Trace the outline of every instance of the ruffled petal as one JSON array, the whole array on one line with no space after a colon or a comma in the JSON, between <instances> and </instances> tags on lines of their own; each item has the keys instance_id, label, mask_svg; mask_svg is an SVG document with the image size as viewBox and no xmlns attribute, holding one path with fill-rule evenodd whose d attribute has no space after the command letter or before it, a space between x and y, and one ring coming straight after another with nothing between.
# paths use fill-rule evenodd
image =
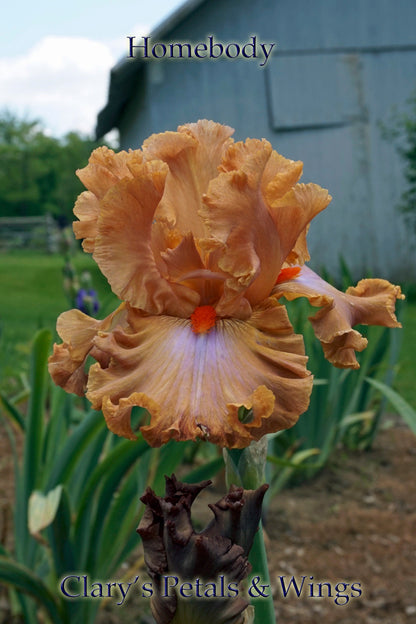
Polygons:
<instances>
[{"instance_id":1,"label":"ruffled petal","mask_svg":"<svg viewBox=\"0 0 416 624\"><path fill-rule=\"evenodd\" d=\"M84 239L81 244L85 252L93 253L95 240L98 232L97 221L99 213L99 201L95 195L90 191L84 191L77 198L73 211L75 215L79 220L73 223L73 229L76 239Z\"/></svg>"},{"instance_id":2,"label":"ruffled petal","mask_svg":"<svg viewBox=\"0 0 416 624\"><path fill-rule=\"evenodd\" d=\"M101 332L94 340L95 347L109 358L109 366L103 369L98 363L90 368L87 396L95 409L102 409L108 425L113 432L132 439L136 438L130 424L131 406L136 405L147 408L151 415L150 424L141 427L142 435L153 446L159 446L170 439L183 440L203 438L222 446L243 448L266 433L291 426L307 408L313 380L306 368L302 337L294 334L284 307L270 299L255 311L248 322L231 319L220 319L208 334L196 334L192 332L190 321L166 316L146 317L133 310L129 311L129 330L116 328L110 333ZM239 421L238 408L241 404L252 412L247 422Z\"/></svg>"},{"instance_id":3,"label":"ruffled petal","mask_svg":"<svg viewBox=\"0 0 416 624\"><path fill-rule=\"evenodd\" d=\"M298 237L293 248L290 252L286 258L284 265L302 265L310 260L310 256L307 244L307 235L309 227L309 223L301 232Z\"/></svg>"},{"instance_id":4,"label":"ruffled petal","mask_svg":"<svg viewBox=\"0 0 416 624\"><path fill-rule=\"evenodd\" d=\"M130 176L128 165L128 161L131 160L133 152L121 151L117 153L105 146L95 149L90 157L88 164L85 168L77 170L77 174L84 185L90 191L99 199L103 198L107 191L119 180ZM137 150L133 160L140 162L143 157Z\"/></svg>"},{"instance_id":5,"label":"ruffled petal","mask_svg":"<svg viewBox=\"0 0 416 624\"><path fill-rule=\"evenodd\" d=\"M219 168L219 172L226 172L235 171L246 166L252 152L257 150L259 146L263 146L269 155L267 162L262 173L261 189L265 200L269 203L277 197L282 196L292 188L298 181L302 174L303 164L301 161L294 161L284 157L272 149L270 143L266 140L248 139L244 142L238 142L231 145L228 149L223 159Z\"/></svg>"},{"instance_id":6,"label":"ruffled petal","mask_svg":"<svg viewBox=\"0 0 416 624\"><path fill-rule=\"evenodd\" d=\"M229 147L219 168L222 173L211 181L204 201L206 208L202 213L210 233L224 244L222 254L217 251L216 255L219 269L232 274L225 283L223 296L218 306L219 310L230 313L234 304L241 310L243 297L252 305L256 305L269 295L283 263L305 262L309 257L306 241L307 226L313 217L326 207L331 199L327 191L314 184L296 184L302 172L302 163L286 159L272 150L270 143L265 140L247 139L245 143L236 143Z\"/></svg>"},{"instance_id":7,"label":"ruffled petal","mask_svg":"<svg viewBox=\"0 0 416 624\"><path fill-rule=\"evenodd\" d=\"M160 159L167 163L169 172L166 182L166 188L158 212L158 218L166 220L178 228L184 235L191 231L197 238L205 235L204 225L199 215L203 195L207 190L209 181L218 174L217 170L226 146L231 142L229 138L233 131L230 127L202 119L197 123L180 126L177 132L167 132L153 135L146 140L143 145L143 152L147 160Z\"/></svg>"},{"instance_id":8,"label":"ruffled petal","mask_svg":"<svg viewBox=\"0 0 416 624\"><path fill-rule=\"evenodd\" d=\"M303 169L303 163L300 161L295 161L286 158L277 152L273 150L271 154L263 174L262 183L262 192L268 204L272 204L272 202L286 194L299 180L302 175Z\"/></svg>"},{"instance_id":9,"label":"ruffled petal","mask_svg":"<svg viewBox=\"0 0 416 624\"><path fill-rule=\"evenodd\" d=\"M210 180L218 175L218 169L223 158L225 152L229 145L233 144L233 140L229 137L234 133L234 129L228 126L205 119L197 122L183 125L178 127L178 132L190 135L198 141L198 149L196 155L196 165L199 169L200 183L204 193L207 188Z\"/></svg>"},{"instance_id":10,"label":"ruffled petal","mask_svg":"<svg viewBox=\"0 0 416 624\"><path fill-rule=\"evenodd\" d=\"M237 301L236 295L244 296L253 307L269 295L281 266L281 253L279 236L262 194L262 176L271 154L271 145L266 141L251 140L245 144L244 157L236 160L241 165L239 169L223 172L211 181L204 200L205 208L202 215L212 236L221 241L224 246L222 251L217 251L217 261L219 269L231 275L224 284L224 295L218 306L227 306L230 301Z\"/></svg>"},{"instance_id":11,"label":"ruffled petal","mask_svg":"<svg viewBox=\"0 0 416 624\"><path fill-rule=\"evenodd\" d=\"M195 291L200 295L200 305L213 305L218 301L223 283L226 278L223 274L211 271L205 267L193 236L190 232L182 240L178 246L173 249L168 249L160 254L164 262L165 269L170 281L182 284Z\"/></svg>"},{"instance_id":12,"label":"ruffled petal","mask_svg":"<svg viewBox=\"0 0 416 624\"><path fill-rule=\"evenodd\" d=\"M76 309L62 313L57 319L57 332L64 342L59 345L54 344L54 350L48 361L49 372L54 382L69 392L82 396L85 394L87 378L84 366L87 357L93 350L96 359L104 366L108 361L105 354L99 354L93 344L93 340L99 331L108 330L116 323L122 323L125 316L125 305L121 304L119 308L103 320L97 320Z\"/></svg>"},{"instance_id":13,"label":"ruffled petal","mask_svg":"<svg viewBox=\"0 0 416 624\"><path fill-rule=\"evenodd\" d=\"M142 161L143 157L139 151L133 152L122 151L115 154L109 147L104 146L94 150L90 157L88 166L75 172L88 190L80 195L74 207L74 214L79 220L72 225L77 239L83 238L83 247L86 252L93 252L95 239L98 232L97 221L99 214L99 201L115 183L125 177L132 177L128 166L131 162L136 163Z\"/></svg>"},{"instance_id":14,"label":"ruffled petal","mask_svg":"<svg viewBox=\"0 0 416 624\"><path fill-rule=\"evenodd\" d=\"M321 278L306 266L302 266L297 277L278 283L272 293L278 297L285 297L290 300L303 296L308 298L309 302L314 306L323 308L314 316L310 318L316 335L322 344L325 356L335 366L343 368L359 368L359 364L356 358L355 351L362 351L367 345L367 340L357 331L351 328L356 324L379 325L390 327L402 327L395 315L395 304L397 299L404 299L400 287L393 285L384 279L365 279L360 281L356 287L351 287L344 293L340 292Z\"/></svg>"},{"instance_id":15,"label":"ruffled petal","mask_svg":"<svg viewBox=\"0 0 416 624\"><path fill-rule=\"evenodd\" d=\"M256 252L252 231L246 231L242 228L236 228L229 236L226 243L217 253L217 269L228 276L225 280L221 297L216 306L217 314L224 316L230 316L241 319L248 319L251 315L253 302L249 296L248 289L261 270L261 261Z\"/></svg>"},{"instance_id":16,"label":"ruffled petal","mask_svg":"<svg viewBox=\"0 0 416 624\"><path fill-rule=\"evenodd\" d=\"M332 198L326 190L315 184L297 184L283 196L274 196L269 183L269 208L278 233L281 246L281 259L282 263L287 260L290 262L297 261L301 263L309 258L306 241L307 226L316 215L327 207Z\"/></svg>"},{"instance_id":17,"label":"ruffled petal","mask_svg":"<svg viewBox=\"0 0 416 624\"><path fill-rule=\"evenodd\" d=\"M303 166L302 161L293 161L272 150L264 168L261 180L261 192L268 206L273 206L274 202L286 195L298 181L302 174ZM230 171L245 167L250 153L254 146L261 144L269 151L269 143L265 140L260 141L251 139L247 139L245 143L240 142L230 146L219 169L221 171ZM300 233L293 249L286 258L287 262L293 264L302 264L310 259L306 242L306 237L308 225ZM283 255L285 255L287 245L285 245ZM285 234L285 228L282 233Z\"/></svg>"},{"instance_id":18,"label":"ruffled petal","mask_svg":"<svg viewBox=\"0 0 416 624\"><path fill-rule=\"evenodd\" d=\"M152 226L156 209L164 191L165 180L168 170L166 165L160 161L151 161L131 168L133 178L125 178L113 186L101 201L98 228L93 257L111 285L113 292L133 306L153 314L166 313L179 316L189 316L200 301L198 293L182 285L169 282L160 272L160 265L155 257L152 245Z\"/></svg>"}]
</instances>

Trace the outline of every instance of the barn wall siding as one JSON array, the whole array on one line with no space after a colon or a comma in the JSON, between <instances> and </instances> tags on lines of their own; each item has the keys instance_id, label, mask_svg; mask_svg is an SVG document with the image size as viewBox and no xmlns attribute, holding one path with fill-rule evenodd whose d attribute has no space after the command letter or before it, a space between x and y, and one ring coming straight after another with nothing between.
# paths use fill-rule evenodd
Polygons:
<instances>
[{"instance_id":1,"label":"barn wall siding","mask_svg":"<svg viewBox=\"0 0 416 624\"><path fill-rule=\"evenodd\" d=\"M310 229L309 242L314 267L324 266L335 273L342 254L356 276L368 270L390 279L416 278L416 255L412 238L396 208L403 189L403 166L393 146L382 139L379 123L388 119L393 105L402 109L416 84L416 38L415 31L416 3L412 0L316 0L263 0L256 3L246 0L208 0L164 37L165 41L204 41L210 33L219 42L246 42L254 34L260 42L277 42L276 52L265 68L260 68L258 60L212 61L172 60L144 62L137 88L120 121L121 147L138 147L147 136L199 118L209 118L234 126L236 141L250 136L268 138L278 151L289 157L305 161L303 181L314 181L329 189L334 198L329 208L315 219Z\"/></svg>"}]
</instances>

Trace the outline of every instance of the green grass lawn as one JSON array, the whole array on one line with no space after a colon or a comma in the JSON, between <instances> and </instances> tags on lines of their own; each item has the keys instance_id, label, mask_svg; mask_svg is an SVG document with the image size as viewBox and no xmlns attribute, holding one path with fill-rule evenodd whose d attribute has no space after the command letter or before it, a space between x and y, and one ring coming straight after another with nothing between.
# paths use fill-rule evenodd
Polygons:
<instances>
[{"instance_id":1,"label":"green grass lawn","mask_svg":"<svg viewBox=\"0 0 416 624\"><path fill-rule=\"evenodd\" d=\"M63 290L62 270L65 262L61 255L43 255L32 252L0 254L0 389L10 388L10 378L16 375L16 371L27 371L27 357L32 339L37 329L47 327L54 331L57 317L60 313L70 307ZM397 303L404 308L403 319L402 341L395 387L412 406L416 407L416 356L415 352L416 338L416 302ZM92 276L94 288L98 291L100 301L103 305L101 316L109 313L116 305L116 300L107 283L89 254L80 252L75 256L74 265L78 271L89 270Z\"/></svg>"},{"instance_id":2,"label":"green grass lawn","mask_svg":"<svg viewBox=\"0 0 416 624\"><path fill-rule=\"evenodd\" d=\"M16 373L27 371L31 340L38 329L47 328L54 332L58 315L71 307L66 297L63 287L63 275L64 257L58 254L48 255L26 251L0 254L0 390L12 389L20 384L16 380ZM97 290L100 302L105 310L115 298L101 273L89 254L79 252L74 258L73 263L79 273L87 269L91 273L94 287Z\"/></svg>"}]
</instances>

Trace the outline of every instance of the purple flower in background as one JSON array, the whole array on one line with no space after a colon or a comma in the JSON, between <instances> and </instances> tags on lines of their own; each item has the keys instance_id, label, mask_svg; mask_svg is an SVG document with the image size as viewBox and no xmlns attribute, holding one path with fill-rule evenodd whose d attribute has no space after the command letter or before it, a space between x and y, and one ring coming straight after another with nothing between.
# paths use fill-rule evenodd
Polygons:
<instances>
[{"instance_id":1,"label":"purple flower in background","mask_svg":"<svg viewBox=\"0 0 416 624\"><path fill-rule=\"evenodd\" d=\"M86 314L96 314L99 308L99 303L97 293L94 289L88 289L80 288L77 293L76 298L76 308Z\"/></svg>"}]
</instances>

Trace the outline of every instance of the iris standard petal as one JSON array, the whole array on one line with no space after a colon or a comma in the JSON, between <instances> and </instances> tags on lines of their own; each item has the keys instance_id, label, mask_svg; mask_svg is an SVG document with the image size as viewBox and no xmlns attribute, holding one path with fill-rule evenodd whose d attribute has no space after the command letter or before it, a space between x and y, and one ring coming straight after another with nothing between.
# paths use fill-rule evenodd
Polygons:
<instances>
[{"instance_id":1,"label":"iris standard petal","mask_svg":"<svg viewBox=\"0 0 416 624\"><path fill-rule=\"evenodd\" d=\"M219 311L240 293L254 306L267 297L270 292L281 266L281 247L279 237L271 215L262 195L261 186L263 173L271 154L271 146L265 141L251 141L248 145L242 166L238 169L221 173L211 181L204 199L203 218L211 235L223 243L223 248L216 253L218 268L231 276L224 283L224 294L218 306Z\"/></svg>"},{"instance_id":2,"label":"iris standard petal","mask_svg":"<svg viewBox=\"0 0 416 624\"><path fill-rule=\"evenodd\" d=\"M159 208L159 218L164 219L176 227L184 234L191 232L196 236L202 237L206 234L203 222L199 213L202 203L202 196L206 192L210 180L218 174L217 170L233 129L211 121L202 120L194 124L189 124L179 127L177 132L167 132L153 135L146 140L143 145L143 152L147 160L159 159L167 163L169 170L166 182L166 189Z\"/></svg>"},{"instance_id":3,"label":"iris standard petal","mask_svg":"<svg viewBox=\"0 0 416 624\"><path fill-rule=\"evenodd\" d=\"M133 177L121 180L107 192L101 203L97 234L93 256L101 270L108 280L115 294L135 307L153 314L167 313L179 316L189 316L200 300L198 293L180 284L172 283L162 276L152 247L152 226L156 210L163 194L165 181L168 170L167 165L157 160L132 167Z\"/></svg>"},{"instance_id":4,"label":"iris standard petal","mask_svg":"<svg viewBox=\"0 0 416 624\"><path fill-rule=\"evenodd\" d=\"M92 253L94 249L94 245L98 230L97 222L99 214L99 199L90 191L84 191L77 198L73 211L78 220L73 223L73 229L76 239L82 239L82 246L84 250L89 253Z\"/></svg>"},{"instance_id":5,"label":"iris standard petal","mask_svg":"<svg viewBox=\"0 0 416 624\"><path fill-rule=\"evenodd\" d=\"M303 260L309 258L306 243L306 234L308 225L314 217L327 207L332 198L326 190L315 184L297 184L282 196L273 197L272 191L269 195L269 208L277 231L281 246L281 264L287 260L291 260L290 255L293 249L296 256Z\"/></svg>"},{"instance_id":6,"label":"iris standard petal","mask_svg":"<svg viewBox=\"0 0 416 624\"><path fill-rule=\"evenodd\" d=\"M98 232L97 223L100 205L99 201L114 184L125 177L132 177L128 166L129 162L141 162L143 158L140 151L130 152L122 151L117 153L104 146L93 151L86 167L77 171L77 175L88 190L80 195L74 207L74 214L79 220L73 223L74 232L77 239L84 239L82 244L85 252L93 252L95 239Z\"/></svg>"}]
</instances>

